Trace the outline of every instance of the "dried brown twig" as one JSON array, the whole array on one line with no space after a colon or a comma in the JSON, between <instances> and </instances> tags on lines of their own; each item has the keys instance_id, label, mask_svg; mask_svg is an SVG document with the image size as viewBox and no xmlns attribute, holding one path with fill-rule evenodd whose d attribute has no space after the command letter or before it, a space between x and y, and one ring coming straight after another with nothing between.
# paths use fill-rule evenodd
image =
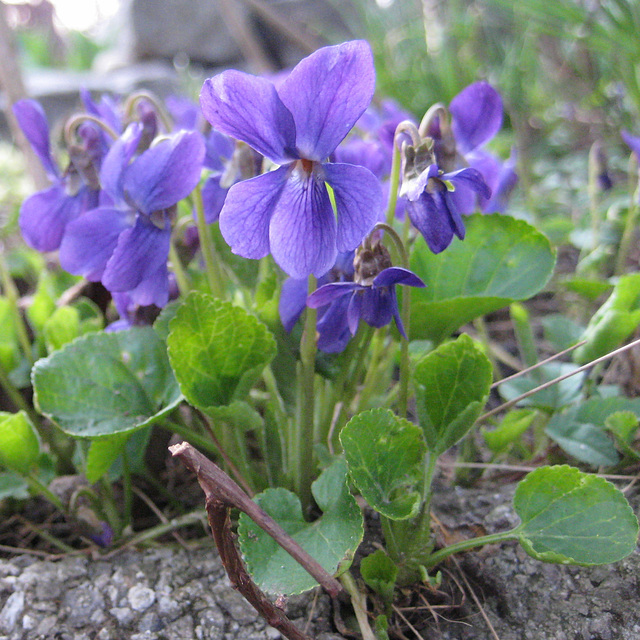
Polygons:
<instances>
[{"instance_id":1,"label":"dried brown twig","mask_svg":"<svg viewBox=\"0 0 640 640\"><path fill-rule=\"evenodd\" d=\"M246 495L234 481L215 464L187 443L183 443L169 447L172 455L178 457L197 477L199 483L205 494L205 505L214 540L218 549L221 560L232 584L265 619L271 625L291 640L309 640L308 636L295 627L280 608L274 605L256 585L247 572L241 557L234 543L234 536L231 530L230 513L231 508L237 508L248 516L266 532L295 559L334 597L342 590L341 584L327 572L288 535L274 520Z\"/></svg>"}]
</instances>

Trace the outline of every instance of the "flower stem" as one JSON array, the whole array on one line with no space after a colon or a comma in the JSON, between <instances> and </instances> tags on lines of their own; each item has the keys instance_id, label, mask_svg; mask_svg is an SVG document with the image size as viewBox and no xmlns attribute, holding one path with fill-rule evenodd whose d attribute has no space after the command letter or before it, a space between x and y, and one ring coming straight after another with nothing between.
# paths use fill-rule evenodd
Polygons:
<instances>
[{"instance_id":1,"label":"flower stem","mask_svg":"<svg viewBox=\"0 0 640 640\"><path fill-rule=\"evenodd\" d=\"M449 556L453 554L465 551L488 544L492 544L513 539L518 537L518 529L511 529L513 530L478 537L466 540L450 545L431 554L424 566L428 569L436 565Z\"/></svg>"},{"instance_id":2,"label":"flower stem","mask_svg":"<svg viewBox=\"0 0 640 640\"><path fill-rule=\"evenodd\" d=\"M295 431L292 446L293 459L290 468L294 472L293 483L295 490L304 506L309 506L311 498L310 488L312 479L313 463L314 428L315 406L315 361L317 349L316 334L317 310L307 307L304 328L300 348L300 355L297 418L295 422ZM317 283L315 276L310 275L308 281L308 290L309 294L315 290Z\"/></svg>"},{"instance_id":3,"label":"flower stem","mask_svg":"<svg viewBox=\"0 0 640 640\"><path fill-rule=\"evenodd\" d=\"M177 285L181 296L186 296L190 290L188 278L184 269L176 248L172 237L169 247L169 256L173 272L175 276Z\"/></svg>"},{"instance_id":4,"label":"flower stem","mask_svg":"<svg viewBox=\"0 0 640 640\"><path fill-rule=\"evenodd\" d=\"M400 152L398 145L394 143L393 148L392 163L390 175L389 197L386 214L386 221L387 225L392 226L395 219L395 216L397 204L401 165L400 158L401 160Z\"/></svg>"},{"instance_id":5,"label":"flower stem","mask_svg":"<svg viewBox=\"0 0 640 640\"><path fill-rule=\"evenodd\" d=\"M207 279L211 293L216 297L223 299L225 298L225 290L223 284L223 279L218 260L205 218L201 189L199 184L193 192L193 196L196 213L196 220L200 242L200 246L204 260Z\"/></svg>"},{"instance_id":6,"label":"flower stem","mask_svg":"<svg viewBox=\"0 0 640 640\"><path fill-rule=\"evenodd\" d=\"M636 229L636 225L640 208L638 205L640 186L637 182L637 172L638 164L633 153L629 161L629 183L631 199L624 229L621 239L617 255L615 270L615 275L622 275L625 270L628 254L632 239Z\"/></svg>"}]
</instances>

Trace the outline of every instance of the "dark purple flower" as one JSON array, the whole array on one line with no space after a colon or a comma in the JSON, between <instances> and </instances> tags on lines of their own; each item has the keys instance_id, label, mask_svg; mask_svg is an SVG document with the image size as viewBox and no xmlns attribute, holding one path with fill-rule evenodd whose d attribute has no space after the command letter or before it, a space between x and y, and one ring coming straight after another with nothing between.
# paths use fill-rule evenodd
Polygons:
<instances>
[{"instance_id":1,"label":"dark purple flower","mask_svg":"<svg viewBox=\"0 0 640 640\"><path fill-rule=\"evenodd\" d=\"M316 325L318 336L317 347L325 353L337 353L343 351L352 336L346 320L347 314L348 299L342 297L318 309L318 317ZM307 303L308 287L307 279L300 279L288 278L283 284L279 304L279 311L282 323L286 331L291 331L305 308ZM318 287L329 283L353 281L354 269L353 263L354 251L339 254L334 267L318 280Z\"/></svg>"},{"instance_id":2,"label":"dark purple flower","mask_svg":"<svg viewBox=\"0 0 640 640\"><path fill-rule=\"evenodd\" d=\"M403 179L400 195L406 199L406 211L412 223L424 237L431 251L438 253L447 248L455 235L462 239L466 236L460 208L460 198L455 195L461 191L463 195L476 193L485 198L491 197L491 191L484 181L482 174L477 169L467 168L444 174L434 162L430 142L424 142L416 147L405 145Z\"/></svg>"},{"instance_id":3,"label":"dark purple flower","mask_svg":"<svg viewBox=\"0 0 640 640\"><path fill-rule=\"evenodd\" d=\"M396 284L419 287L426 286L421 279L409 270L398 267L389 267L378 273L369 284L362 284L355 282L342 282L326 284L315 291L307 299L307 307L316 308L341 302L340 309L344 314L351 335L355 335L361 319L371 326L377 328L384 326L390 323L393 318L401 335L406 338L404 328L400 317L395 289ZM338 316L336 308L331 321L337 324Z\"/></svg>"},{"instance_id":4,"label":"dark purple flower","mask_svg":"<svg viewBox=\"0 0 640 640\"><path fill-rule=\"evenodd\" d=\"M435 160L441 170L447 173L467 166L479 171L493 194L490 198L482 195L477 199L475 190L460 184L450 200L454 202L458 212L464 216L474 212L477 205L485 213L502 212L506 207L506 200L517 181L514 156L504 162L482 148L493 139L502 126L503 116L503 104L499 94L489 83L481 81L469 85L453 98L449 106L450 123L442 121L440 117L435 117L428 125L426 135L433 138Z\"/></svg>"},{"instance_id":5,"label":"dark purple flower","mask_svg":"<svg viewBox=\"0 0 640 640\"><path fill-rule=\"evenodd\" d=\"M325 162L364 112L372 97L375 80L371 50L365 41L353 41L319 50L299 63L277 88L268 80L232 70L226 71L204 82L200 98L204 115L216 129L246 143L280 167L262 175L237 183L230 188L220 215L220 230L234 252L246 258L260 259L270 253L286 273L295 278L306 278L310 273L321 276L332 267L338 253L354 249L377 221L382 202L381 188L377 179L366 169L351 164ZM331 185L337 210L336 220L326 184Z\"/></svg>"},{"instance_id":6,"label":"dark purple flower","mask_svg":"<svg viewBox=\"0 0 640 640\"><path fill-rule=\"evenodd\" d=\"M188 196L198 183L204 156L204 144L198 132L182 132L161 140L133 160L144 129L139 123L131 124L114 144L103 162L101 177L103 188L108 197L102 205L88 212L69 225L60 249L60 263L68 271L94 281L100 280L110 292L128 292L131 302L141 306L154 305L162 308L168 300L168 278L167 261L171 232L171 223L177 202Z\"/></svg>"},{"instance_id":7,"label":"dark purple flower","mask_svg":"<svg viewBox=\"0 0 640 640\"><path fill-rule=\"evenodd\" d=\"M96 206L98 201L99 187L97 173L101 159L101 145L99 132L94 125L87 123L80 126L77 131L81 143L70 150L70 162L65 171L60 171L53 157L50 146L49 126L41 106L35 100L22 100L14 103L13 110L19 124L43 166L52 186L36 193L26 199L22 205L19 216L19 223L22 234L27 244L37 250L45 252L58 249L68 224L86 211Z\"/></svg>"}]
</instances>

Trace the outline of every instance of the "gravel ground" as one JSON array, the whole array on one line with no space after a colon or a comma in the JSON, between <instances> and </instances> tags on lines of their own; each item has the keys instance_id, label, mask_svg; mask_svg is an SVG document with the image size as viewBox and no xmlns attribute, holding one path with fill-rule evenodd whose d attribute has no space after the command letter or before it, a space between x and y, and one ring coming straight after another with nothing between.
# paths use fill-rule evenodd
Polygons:
<instances>
[{"instance_id":1,"label":"gravel ground","mask_svg":"<svg viewBox=\"0 0 640 640\"><path fill-rule=\"evenodd\" d=\"M269 627L229 584L212 543L203 543L193 550L167 547L142 551L127 551L108 557L68 556L55 561L43 560L25 554L0 561L0 640L278 640L280 633ZM405 614L413 627L400 625L405 638L415 638L417 632L427 640L640 640L640 555L637 551L626 559L613 565L586 568L545 564L532 559L515 543L507 543L458 556L458 569L452 562L442 568L447 576L454 575L460 585L466 579L479 601L475 602L468 587L461 606L441 612L437 619L424 607ZM511 507L512 485L492 491L453 489L439 492L434 501L434 511L449 534L464 536L507 529L517 524ZM344 640L334 632L331 600L319 591L289 599L286 613L313 638L320 640ZM637 496L630 499L637 512L640 501ZM481 607L493 627L493 632L481 613Z\"/></svg>"}]
</instances>

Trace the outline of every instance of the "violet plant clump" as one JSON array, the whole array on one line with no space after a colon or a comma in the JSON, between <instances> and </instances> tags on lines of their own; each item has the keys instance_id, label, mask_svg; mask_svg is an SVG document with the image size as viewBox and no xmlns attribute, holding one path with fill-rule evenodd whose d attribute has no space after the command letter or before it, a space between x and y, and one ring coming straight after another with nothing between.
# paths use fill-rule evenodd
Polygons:
<instances>
[{"instance_id":1,"label":"violet plant clump","mask_svg":"<svg viewBox=\"0 0 640 640\"><path fill-rule=\"evenodd\" d=\"M45 464L72 447L75 471L86 475L100 526L122 541L131 517L131 481L135 474L151 477L143 454L157 424L210 454L330 575L337 575L357 602L349 567L363 534L363 516L350 490L354 486L381 521L385 544L385 581L391 585L433 580L432 570L449 554L491 542L517 538L529 554L543 561L589 565L617 561L634 549L639 524L623 495L610 483L565 465L537 469L519 484L513 504L522 522L513 530L435 549L430 525L431 487L439 457L463 439L483 416L494 376L486 348L462 330L469 321L540 292L552 273L555 255L547 238L528 223L504 214L508 195L517 180L512 159L502 162L484 149L503 123L499 92L485 82L472 84L450 102L428 110L419 127L396 107L371 105L376 78L369 44L355 41L318 49L277 82L229 69L205 82L200 97L201 110L212 129L199 132L193 111L180 102L178 129L168 118L169 110L151 98L97 104L85 95L86 112L75 117L69 169L60 173L50 148L48 126L39 105L29 101L14 106L18 120L52 180L52 187L27 199L19 216L25 242L38 251L58 250L61 266L76 277L56 295L59 308L44 323L28 311L35 342L24 351L34 389L36 410L59 429L51 438L33 408L0 416L0 463L77 519L47 488ZM251 576L260 589L291 594L314 587L318 582L244 511L238 526L240 545ZM109 492L99 492L108 477L123 482L124 508L121 516ZM108 299L106 313L89 301L89 283L100 283ZM375 573L379 555L362 563L363 579ZM2 385L15 392L11 378L3 374Z\"/></svg>"}]
</instances>

